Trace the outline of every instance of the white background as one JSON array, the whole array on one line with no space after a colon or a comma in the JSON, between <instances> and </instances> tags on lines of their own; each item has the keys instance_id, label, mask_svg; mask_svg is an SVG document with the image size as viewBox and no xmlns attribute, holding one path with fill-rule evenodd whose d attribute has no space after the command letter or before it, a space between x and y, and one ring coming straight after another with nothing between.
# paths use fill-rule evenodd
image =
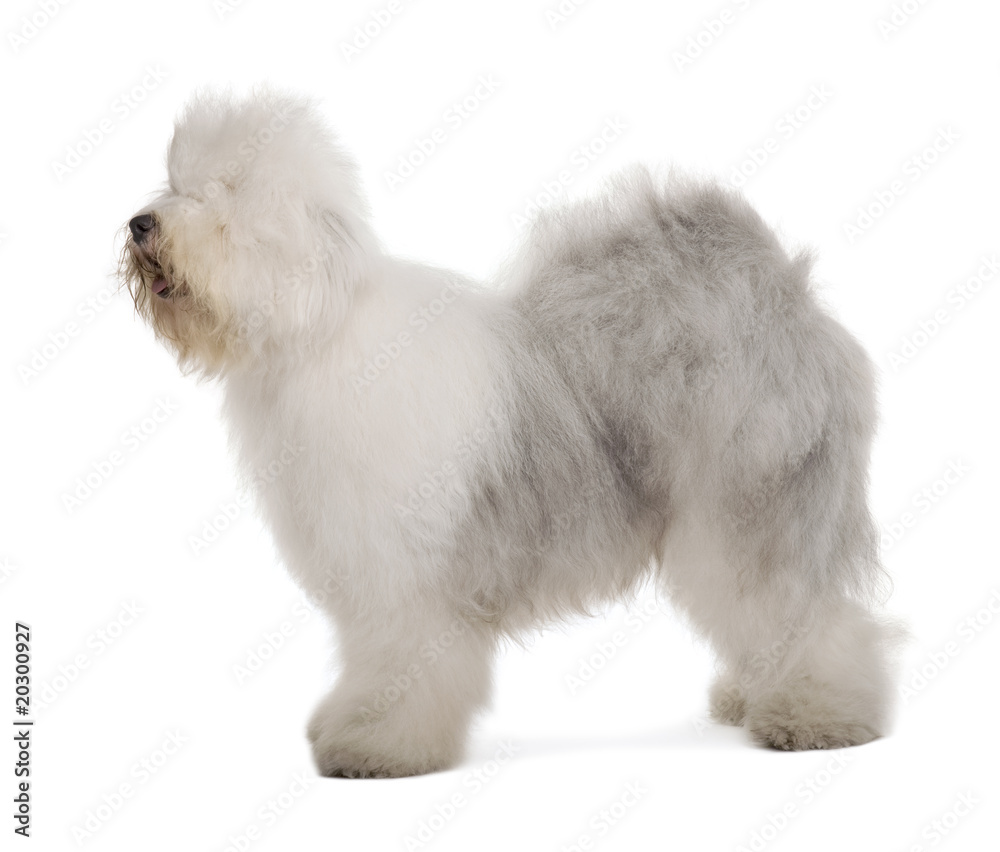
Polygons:
<instances>
[{"instance_id":1,"label":"white background","mask_svg":"<svg viewBox=\"0 0 1000 852\"><path fill-rule=\"evenodd\" d=\"M2 11L0 205L0 387L4 445L0 529L3 718L13 714L13 623L32 625L35 702L32 839L15 848L139 850L665 849L888 850L996 848L1000 792L996 774L1000 600L996 545L998 291L998 9L984 0L908 3L890 33L887 2L585 2L557 21L547 3L406 2L357 55L342 49L385 2L68 2L48 17L41 2L15 1ZM743 731L710 725L704 714L713 661L672 613L636 623L623 608L541 637L530 651L509 650L499 663L494 708L480 720L463 765L429 777L383 781L318 780L304 738L305 719L333 677L331 636L286 576L252 510L243 510L207 549L191 545L238 494L213 387L182 378L113 279L122 223L159 187L173 116L197 86L266 80L313 95L359 160L380 235L392 251L487 277L518 234L514 218L564 169L573 178L560 194L584 194L625 163L673 164L730 179L742 163L747 194L792 246L814 245L825 301L865 344L881 369L882 425L873 460L873 501L895 590L890 606L911 628L897 727L884 741L839 753L780 753L753 747ZM447 138L410 177L390 191L385 174L438 126ZM481 76L493 77L497 89L457 126L448 109L474 91ZM3 833L9 838L14 754L3 749ZM594 655L601 669L574 691L566 678ZM269 659L241 683L236 670L255 654ZM626 128L609 143L593 143L612 119ZM67 501L88 478L97 487L76 506ZM609 660L605 643L618 630L626 641ZM515 757L490 763L503 743Z\"/></svg>"}]
</instances>

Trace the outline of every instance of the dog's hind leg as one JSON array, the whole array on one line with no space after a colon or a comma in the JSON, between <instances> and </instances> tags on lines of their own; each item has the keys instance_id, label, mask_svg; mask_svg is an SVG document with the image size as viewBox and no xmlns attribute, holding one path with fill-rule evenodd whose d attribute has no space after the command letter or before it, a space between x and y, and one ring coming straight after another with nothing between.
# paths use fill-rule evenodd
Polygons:
<instances>
[{"instance_id":1,"label":"dog's hind leg","mask_svg":"<svg viewBox=\"0 0 1000 852\"><path fill-rule=\"evenodd\" d=\"M693 525L675 529L675 536L694 535L684 545L676 537L665 555L674 597L718 653L721 671L710 693L711 714L718 722L746 726L757 743L785 749L831 748L861 744L884 734L887 726L892 693L887 661L892 635L865 607L831 585L815 582L807 551L801 551L801 576L795 577L773 565L753 571L726 549L706 544L718 538L718 530Z\"/></svg>"},{"instance_id":2,"label":"dog's hind leg","mask_svg":"<svg viewBox=\"0 0 1000 852\"><path fill-rule=\"evenodd\" d=\"M867 463L867 443L839 430L830 430L805 452L791 455L770 476L754 478L731 463L719 465L687 502L668 533L662 569L673 596L717 652L721 673L710 694L712 716L722 723L745 725L758 743L785 749L832 748L868 742L886 732L892 695L889 661L895 631L870 613L864 603L880 580L876 532L866 505L864 467Z\"/></svg>"}]
</instances>

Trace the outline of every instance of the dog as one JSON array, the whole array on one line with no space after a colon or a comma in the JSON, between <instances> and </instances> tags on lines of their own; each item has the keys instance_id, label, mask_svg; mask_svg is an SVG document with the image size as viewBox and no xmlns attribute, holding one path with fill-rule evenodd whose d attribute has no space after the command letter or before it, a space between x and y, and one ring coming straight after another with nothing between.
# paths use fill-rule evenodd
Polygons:
<instances>
[{"instance_id":1,"label":"dog","mask_svg":"<svg viewBox=\"0 0 1000 852\"><path fill-rule=\"evenodd\" d=\"M609 182L602 195L543 210L494 281L478 284L452 272L392 257L374 236L356 167L311 101L263 88L246 97L210 92L196 95L178 120L167 154L168 188L127 222L119 274L141 315L186 371L221 381L235 453L292 576L336 625L342 671L307 728L318 770L326 776L405 777L449 768L460 760L471 723L491 698L491 664L503 641L630 596L647 580L664 590L716 652L720 666L708 700L715 720L746 727L755 742L784 750L861 745L885 734L892 711L891 626L875 612L887 587L867 495L869 453L876 422L873 367L858 342L821 308L810 280L810 255L790 255L743 197L716 184L636 167Z\"/></svg>"}]
</instances>

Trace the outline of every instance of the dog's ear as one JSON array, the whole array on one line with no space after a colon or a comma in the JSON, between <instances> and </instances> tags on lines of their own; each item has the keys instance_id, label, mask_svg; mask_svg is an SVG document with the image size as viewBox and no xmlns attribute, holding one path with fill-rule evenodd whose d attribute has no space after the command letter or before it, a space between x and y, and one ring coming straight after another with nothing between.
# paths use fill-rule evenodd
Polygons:
<instances>
[{"instance_id":1,"label":"dog's ear","mask_svg":"<svg viewBox=\"0 0 1000 852\"><path fill-rule=\"evenodd\" d=\"M296 270L287 282L297 305L295 315L302 331L314 334L317 329L338 327L350 308L357 286L367 273L368 256L359 234L364 228L355 225L343 214L326 209L320 209L313 212L313 219L316 224L316 243L310 255Z\"/></svg>"}]
</instances>

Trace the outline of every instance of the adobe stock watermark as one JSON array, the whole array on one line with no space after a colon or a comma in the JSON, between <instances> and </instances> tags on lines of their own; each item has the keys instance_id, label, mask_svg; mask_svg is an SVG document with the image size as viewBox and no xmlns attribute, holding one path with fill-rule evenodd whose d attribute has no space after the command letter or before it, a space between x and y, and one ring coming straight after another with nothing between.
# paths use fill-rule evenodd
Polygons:
<instances>
[{"instance_id":1,"label":"adobe stock watermark","mask_svg":"<svg viewBox=\"0 0 1000 852\"><path fill-rule=\"evenodd\" d=\"M17 573L21 570L21 566L11 562L6 555L0 561L0 587L5 584Z\"/></svg>"},{"instance_id":2,"label":"adobe stock watermark","mask_svg":"<svg viewBox=\"0 0 1000 852\"><path fill-rule=\"evenodd\" d=\"M465 292L464 283L450 278L433 299L417 308L408 316L406 328L402 329L390 340L380 344L378 352L372 353L351 377L351 385L358 394L368 388L384 374L410 346L436 322Z\"/></svg>"},{"instance_id":3,"label":"adobe stock watermark","mask_svg":"<svg viewBox=\"0 0 1000 852\"><path fill-rule=\"evenodd\" d=\"M410 3L402 0L390 0L382 6L372 9L366 16L364 20L353 28L348 39L340 41L339 47L344 60L349 64L364 51L387 30Z\"/></svg>"},{"instance_id":4,"label":"adobe stock watermark","mask_svg":"<svg viewBox=\"0 0 1000 852\"><path fill-rule=\"evenodd\" d=\"M235 494L231 500L221 502L212 516L205 519L198 534L192 534L188 536L188 545L194 556L201 556L213 545L219 541L224 533L232 527L254 503L254 499L249 492L242 491Z\"/></svg>"},{"instance_id":5,"label":"adobe stock watermark","mask_svg":"<svg viewBox=\"0 0 1000 852\"><path fill-rule=\"evenodd\" d=\"M248 852L256 842L262 839L266 831L272 828L291 811L294 806L302 801L317 782L317 777L313 774L302 772L294 772L290 783L283 785L280 791L269 798L255 810L255 820L248 823L237 835L229 834L223 852Z\"/></svg>"},{"instance_id":6,"label":"adobe stock watermark","mask_svg":"<svg viewBox=\"0 0 1000 852\"><path fill-rule=\"evenodd\" d=\"M61 501L67 513L71 515L100 490L127 461L132 456L154 436L178 409L178 405L165 398L158 398L155 405L146 416L123 432L119 438L118 445L105 456L91 463L89 470L77 478L74 484L61 495Z\"/></svg>"},{"instance_id":7,"label":"adobe stock watermark","mask_svg":"<svg viewBox=\"0 0 1000 852\"><path fill-rule=\"evenodd\" d=\"M322 609L331 596L339 593L348 579L347 575L339 571L328 571L322 584L316 585L307 592L303 600L294 602L287 616L275 627L262 633L259 641L245 653L240 661L232 666L232 672L238 685L243 685L265 668L299 631L301 627L313 619Z\"/></svg>"},{"instance_id":8,"label":"adobe stock watermark","mask_svg":"<svg viewBox=\"0 0 1000 852\"><path fill-rule=\"evenodd\" d=\"M746 351L755 351L766 344L766 336L774 321L780 321L792 308L792 303L787 301L760 308L759 318L748 331L748 335L745 340L735 341L727 340L722 346L712 349L690 374L686 374L687 384L691 392L701 395L705 394L726 376L731 376L735 366L743 362ZM756 512L771 496L770 490L762 487L751 497L751 511ZM801 258L795 258L795 263L802 263ZM803 268L808 268L808 263L803 263Z\"/></svg>"},{"instance_id":9,"label":"adobe stock watermark","mask_svg":"<svg viewBox=\"0 0 1000 852\"><path fill-rule=\"evenodd\" d=\"M94 838L137 794L145 786L174 758L189 741L189 737L184 735L178 730L167 731L161 742L148 753L134 762L130 767L125 779L119 783L110 791L102 794L100 803L86 811L83 821L71 827L71 833L77 846L82 847Z\"/></svg>"},{"instance_id":10,"label":"adobe stock watermark","mask_svg":"<svg viewBox=\"0 0 1000 852\"><path fill-rule=\"evenodd\" d=\"M983 291L985 284L992 283L1000 272L1000 265L995 254L981 256L976 272L949 290L946 294L942 304L934 310L930 316L918 321L916 328L904 335L898 348L886 354L888 363L894 373L898 373L902 368L912 362L957 316L971 301Z\"/></svg>"},{"instance_id":11,"label":"adobe stock watermark","mask_svg":"<svg viewBox=\"0 0 1000 852\"><path fill-rule=\"evenodd\" d=\"M74 655L70 661L59 665L55 674L37 683L34 695L35 711L40 715L46 711L79 680L83 673L125 635L145 612L145 608L133 600L122 603L115 615L100 627L88 634L83 643L83 649Z\"/></svg>"},{"instance_id":12,"label":"adobe stock watermark","mask_svg":"<svg viewBox=\"0 0 1000 852\"><path fill-rule=\"evenodd\" d=\"M18 375L23 385L27 386L44 372L50 364L68 349L73 340L77 339L110 306L118 301L118 284L108 284L77 303L72 313L73 318L68 320L59 327L47 334L45 340L39 342L17 366Z\"/></svg>"},{"instance_id":13,"label":"adobe stock watermark","mask_svg":"<svg viewBox=\"0 0 1000 852\"><path fill-rule=\"evenodd\" d=\"M758 143L745 149L744 158L732 169L729 184L736 188L744 187L749 179L760 171L767 162L780 151L783 144L788 142L803 128L834 98L834 92L824 83L811 86L807 96L780 116L774 124L773 133Z\"/></svg>"},{"instance_id":14,"label":"adobe stock watermark","mask_svg":"<svg viewBox=\"0 0 1000 852\"><path fill-rule=\"evenodd\" d=\"M500 82L496 80L493 74L484 74L479 77L475 86L466 94L445 109L438 124L424 135L416 138L410 148L398 157L395 169L385 170L384 177L389 190L393 192L415 174L417 170L433 157L450 138L449 132L453 133L461 128L486 103L491 100L500 87Z\"/></svg>"},{"instance_id":15,"label":"adobe stock watermark","mask_svg":"<svg viewBox=\"0 0 1000 852\"><path fill-rule=\"evenodd\" d=\"M640 781L632 781L627 783L624 790L616 799L593 815L587 823L587 830L577 835L574 841L559 846L560 852L592 852L595 848L595 841L607 836L615 826L619 825L632 810L641 802L648 792L647 787Z\"/></svg>"},{"instance_id":16,"label":"adobe stock watermark","mask_svg":"<svg viewBox=\"0 0 1000 852\"><path fill-rule=\"evenodd\" d=\"M24 47L38 36L61 12L63 8L69 4L70 0L38 0L35 5L35 10L28 16L23 16L19 19L18 28L8 32L8 41L15 55Z\"/></svg>"},{"instance_id":17,"label":"adobe stock watermark","mask_svg":"<svg viewBox=\"0 0 1000 852\"><path fill-rule=\"evenodd\" d=\"M781 635L765 646L758 649L743 662L738 677L721 682L723 693L733 702L737 704L742 703L751 687L771 683L778 679L792 652L799 644L798 640L809 633L814 624L815 614L812 610L809 610L795 622L787 626ZM710 713L692 719L692 724L696 732L701 736L716 724Z\"/></svg>"},{"instance_id":18,"label":"adobe stock watermark","mask_svg":"<svg viewBox=\"0 0 1000 852\"><path fill-rule=\"evenodd\" d=\"M940 814L926 824L920 832L920 842L910 843L906 848L907 852L922 852L936 847L951 836L982 802L981 796L970 789L957 795L954 801Z\"/></svg>"},{"instance_id":19,"label":"adobe stock watermark","mask_svg":"<svg viewBox=\"0 0 1000 852\"><path fill-rule=\"evenodd\" d=\"M929 0L903 0L903 2L893 3L888 14L877 20L876 24L883 41L888 41L910 23L915 16L924 8Z\"/></svg>"},{"instance_id":20,"label":"adobe stock watermark","mask_svg":"<svg viewBox=\"0 0 1000 852\"><path fill-rule=\"evenodd\" d=\"M852 245L886 216L900 198L942 160L962 137L952 126L939 128L930 143L904 161L900 170L900 174L873 192L869 199L858 206L853 219L842 224L844 234Z\"/></svg>"},{"instance_id":21,"label":"adobe stock watermark","mask_svg":"<svg viewBox=\"0 0 1000 852\"><path fill-rule=\"evenodd\" d=\"M751 830L745 841L736 847L736 852L761 852L765 849L800 816L804 809L825 792L842 773L853 757L846 749L829 752L830 756L823 767L797 784L789 798L773 810L767 812L759 825Z\"/></svg>"},{"instance_id":22,"label":"adobe stock watermark","mask_svg":"<svg viewBox=\"0 0 1000 852\"><path fill-rule=\"evenodd\" d=\"M914 509L904 511L894 520L881 526L880 546L883 555L892 550L906 535L911 530L917 526L921 517L925 516L944 501L956 486L972 471L972 466L960 459L949 461L947 468L930 483L917 490L911 497L910 504Z\"/></svg>"},{"instance_id":23,"label":"adobe stock watermark","mask_svg":"<svg viewBox=\"0 0 1000 852\"><path fill-rule=\"evenodd\" d=\"M470 627L470 623L462 617L457 617L435 637L421 644L417 651L416 659L405 668L388 677L386 685L372 694L370 705L360 707L358 711L367 724L376 723L420 681L428 671L434 668L440 660Z\"/></svg>"},{"instance_id":24,"label":"adobe stock watermark","mask_svg":"<svg viewBox=\"0 0 1000 852\"><path fill-rule=\"evenodd\" d=\"M478 794L482 792L521 749L509 740L500 740L493 756L476 769L471 771L464 776L460 790L454 792L447 800L436 805L431 813L421 819L414 830L404 837L404 847L408 852L425 848Z\"/></svg>"},{"instance_id":25,"label":"adobe stock watermark","mask_svg":"<svg viewBox=\"0 0 1000 852\"><path fill-rule=\"evenodd\" d=\"M527 226L540 211L553 203L564 194L567 188L572 185L576 177L584 173L609 150L613 143L619 140L628 127L621 118L614 117L605 120L599 131L582 144L572 149L565 166L542 183L539 191L523 199L523 205L520 211L511 214L511 220L515 229L521 229Z\"/></svg>"},{"instance_id":26,"label":"adobe stock watermark","mask_svg":"<svg viewBox=\"0 0 1000 852\"><path fill-rule=\"evenodd\" d=\"M640 603L639 607L626 613L622 628L614 631L606 639L595 644L593 652L588 655L578 658L576 667L573 672L564 675L564 682L571 695L575 697L582 688L593 682L604 669L619 655L620 651L656 617L663 614L655 598L650 598Z\"/></svg>"},{"instance_id":27,"label":"adobe stock watermark","mask_svg":"<svg viewBox=\"0 0 1000 852\"><path fill-rule=\"evenodd\" d=\"M424 472L418 482L409 488L394 504L394 510L398 518L405 521L412 521L425 509L429 502L445 491L450 480L458 475L465 468L465 464L479 448L487 444L498 431L504 420L501 412L495 404L487 411L484 419L477 428L457 439L448 457L444 459L438 467Z\"/></svg>"},{"instance_id":28,"label":"adobe stock watermark","mask_svg":"<svg viewBox=\"0 0 1000 852\"><path fill-rule=\"evenodd\" d=\"M234 13L243 6L245 0L213 0L212 6L219 20L222 21L228 16Z\"/></svg>"},{"instance_id":29,"label":"adobe stock watermark","mask_svg":"<svg viewBox=\"0 0 1000 852\"><path fill-rule=\"evenodd\" d=\"M912 668L903 678L898 689L904 704L908 704L913 699L923 692L945 672L968 646L981 636L984 631L1000 620L1000 589L993 587L988 597L978 609L963 618L953 629L957 638L948 640L935 650L927 653L924 662Z\"/></svg>"},{"instance_id":30,"label":"adobe stock watermark","mask_svg":"<svg viewBox=\"0 0 1000 852\"><path fill-rule=\"evenodd\" d=\"M311 252L287 269L281 277L281 286L274 288L269 297L256 303L256 307L237 328L238 339L245 340L264 327L275 314L278 307L308 284L316 281L317 277L323 274L325 264L336 259L343 248L341 234L335 217L328 213L325 222L328 227L322 231L319 241L315 244Z\"/></svg>"},{"instance_id":31,"label":"adobe stock watermark","mask_svg":"<svg viewBox=\"0 0 1000 852\"><path fill-rule=\"evenodd\" d=\"M546 9L545 14L546 22L548 23L550 30L554 31L561 25L567 22L576 12L581 7L588 1L586 0L561 0L557 4L553 5Z\"/></svg>"},{"instance_id":32,"label":"adobe stock watermark","mask_svg":"<svg viewBox=\"0 0 1000 852\"><path fill-rule=\"evenodd\" d=\"M752 0L733 0L713 16L702 20L702 26L696 31L688 35L681 49L675 49L670 56L677 72L685 72L701 58L737 20L741 14L749 9Z\"/></svg>"},{"instance_id":33,"label":"adobe stock watermark","mask_svg":"<svg viewBox=\"0 0 1000 852\"><path fill-rule=\"evenodd\" d=\"M203 522L200 533L188 536L188 543L194 556L200 556L220 538L254 503L254 495L258 495L281 478L287 469L292 466L305 450L305 446L285 439L278 455L265 466L255 470L250 488L235 495L233 499L219 504L218 510L214 515Z\"/></svg>"},{"instance_id":34,"label":"adobe stock watermark","mask_svg":"<svg viewBox=\"0 0 1000 852\"><path fill-rule=\"evenodd\" d=\"M67 146L62 159L52 161L51 166L56 179L61 182L99 149L115 131L117 127L134 113L152 92L159 88L168 75L158 65L152 66L147 65L144 70L145 74L138 83L120 94L110 104L108 113L83 130L75 142Z\"/></svg>"},{"instance_id":35,"label":"adobe stock watermark","mask_svg":"<svg viewBox=\"0 0 1000 852\"><path fill-rule=\"evenodd\" d=\"M575 535L579 535L579 523L592 515L595 506L605 494L596 482L591 482L573 492L573 503L563 511L553 514L548 525L539 527L530 552L542 557L555 551ZM581 324L581 326L592 325L589 321Z\"/></svg>"},{"instance_id":36,"label":"adobe stock watermark","mask_svg":"<svg viewBox=\"0 0 1000 852\"><path fill-rule=\"evenodd\" d=\"M209 200L224 196L231 184L245 174L250 166L257 158L287 127L290 121L288 114L277 108L271 113L269 121L247 134L232 150L233 155L212 174L201 188L201 192L205 200L198 199L193 203L202 206Z\"/></svg>"},{"instance_id":37,"label":"adobe stock watermark","mask_svg":"<svg viewBox=\"0 0 1000 852\"><path fill-rule=\"evenodd\" d=\"M277 626L262 633L259 641L244 654L240 661L232 666L232 672L238 685L243 685L261 671L288 643L296 634L301 625L310 620L315 612L301 602L296 602L293 606L291 619L285 619Z\"/></svg>"}]
</instances>

